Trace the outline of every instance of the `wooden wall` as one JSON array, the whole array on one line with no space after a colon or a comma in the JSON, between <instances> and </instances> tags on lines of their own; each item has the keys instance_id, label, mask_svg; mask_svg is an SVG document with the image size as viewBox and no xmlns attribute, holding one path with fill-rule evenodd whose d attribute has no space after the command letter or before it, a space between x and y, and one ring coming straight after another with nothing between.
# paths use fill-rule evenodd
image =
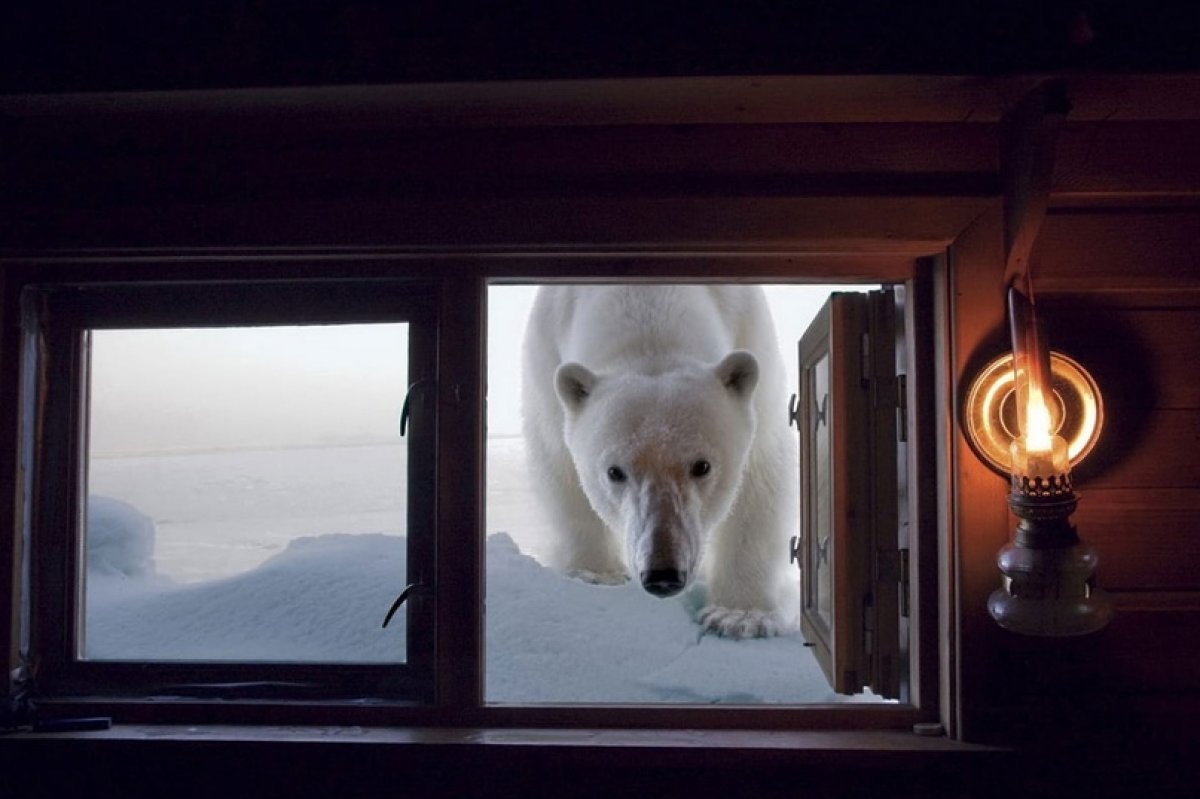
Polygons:
<instances>
[{"instance_id":1,"label":"wooden wall","mask_svg":"<svg viewBox=\"0 0 1200 799\"><path fill-rule=\"evenodd\" d=\"M941 649L943 710L952 733L969 739L1041 724L1046 731L1103 720L1110 742L1200 707L1200 422L1200 147L1200 81L1193 79L1087 79L1075 85L1078 103L1061 135L1051 208L1033 253L1033 269L1052 321L1051 340L1096 372L1109 405L1101 446L1077 476L1082 500L1075 520L1083 538L1100 550L1099 583L1116 596L1118 613L1108 630L1080 640L1025 639L1000 630L985 613L986 597L1000 582L994 556L1012 532L1003 481L974 458L953 418L961 387L983 360L1003 350L1003 238L995 121L1031 82L861 80L788 84L728 83L641 88L593 87L589 106L573 86L530 110L509 98L510 116L449 93L418 114L387 92L365 95L327 118L294 97L268 93L257 111L237 97L144 98L71 108L55 102L9 104L0 243L13 250L38 247L392 245L510 248L570 244L604 255L692 246L700 255L834 253L841 263L933 255L950 246L949 267L939 284L950 309L943 330L946 361L942 465ZM12 588L12 551L0 553L0 590ZM553 114L564 107L588 123L573 130ZM274 153L267 145L284 129L295 148ZM0 444L12 450L14 429L0 430ZM435 181L443 169L458 169L449 185ZM137 102L161 103L138 118ZM457 165L452 155L466 151L475 157Z\"/></svg>"},{"instance_id":2,"label":"wooden wall","mask_svg":"<svg viewBox=\"0 0 1200 799\"><path fill-rule=\"evenodd\" d=\"M1051 345L1076 357L1096 376L1106 401L1105 426L1097 448L1075 474L1081 504L1073 518L1082 539L1099 551L1098 583L1113 595L1117 615L1104 631L1080 639L1044 640L1009 634L990 623L983 608L988 592L999 585L999 572L987 561L1011 533L1015 519L996 510L1005 490L1002 480L964 458L958 468L959 535L962 581L957 610L961 620L961 735L978 738L1004 732L1056 737L1100 734L1132 744L1188 725L1200 701L1200 445L1200 212L1184 197L1132 192L1123 199L1117 191L1098 200L1059 196L1045 220L1032 256L1033 274L1048 321ZM967 237L967 264L960 266L959 342L973 344L978 355L1003 349L1002 319L994 308L967 320L971 308L989 303L986 277L997 269ZM1157 152L1168 160L1179 150L1160 138L1140 139L1143 153ZM1141 178L1151 188L1165 171L1155 162ZM959 362L966 380L979 358L963 357ZM1072 177L1100 183L1105 175Z\"/></svg>"},{"instance_id":3,"label":"wooden wall","mask_svg":"<svg viewBox=\"0 0 1200 799\"><path fill-rule=\"evenodd\" d=\"M1108 402L1105 431L1092 463L1081 468L1079 488L1083 499L1075 519L1081 534L1101 551L1100 583L1114 594L1118 613L1110 631L1096 641L1095 665L1104 689L1132 696L1185 697L1200 691L1200 670L1194 662L1200 651L1200 361L1200 211L1191 209L1101 210L1063 208L1048 218L1036 256L1056 318L1052 335L1094 367Z\"/></svg>"}]
</instances>

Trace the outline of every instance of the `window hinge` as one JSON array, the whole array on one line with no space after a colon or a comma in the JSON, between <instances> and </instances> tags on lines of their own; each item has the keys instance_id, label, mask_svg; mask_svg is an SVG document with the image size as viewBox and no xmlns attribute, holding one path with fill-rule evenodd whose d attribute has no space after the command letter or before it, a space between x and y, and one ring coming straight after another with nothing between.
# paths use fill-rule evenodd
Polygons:
<instances>
[{"instance_id":1,"label":"window hinge","mask_svg":"<svg viewBox=\"0 0 1200 799\"><path fill-rule=\"evenodd\" d=\"M871 343L869 334L864 332L861 336L861 346L860 350L861 354L860 367L860 382L863 388L867 388L872 386L874 382L872 378L872 364Z\"/></svg>"},{"instance_id":2,"label":"window hinge","mask_svg":"<svg viewBox=\"0 0 1200 799\"><path fill-rule=\"evenodd\" d=\"M898 549L896 550L881 550L876 553L876 581L883 583L896 583L899 587L900 615L907 618L909 614L909 549Z\"/></svg>"},{"instance_id":3,"label":"window hinge","mask_svg":"<svg viewBox=\"0 0 1200 799\"><path fill-rule=\"evenodd\" d=\"M12 671L8 680L8 694L0 703L0 732L12 731L32 723L35 716L35 709L32 699L32 686L31 671L26 660L22 657L21 665Z\"/></svg>"},{"instance_id":4,"label":"window hinge","mask_svg":"<svg viewBox=\"0 0 1200 799\"><path fill-rule=\"evenodd\" d=\"M873 654L874 650L875 616L875 609L872 595L868 594L864 599L863 608L863 653L869 656Z\"/></svg>"},{"instance_id":5,"label":"window hinge","mask_svg":"<svg viewBox=\"0 0 1200 799\"><path fill-rule=\"evenodd\" d=\"M896 380L897 393L896 400L896 405L898 413L898 441L904 444L907 440L908 409L907 388L907 376L904 374L898 374Z\"/></svg>"}]
</instances>

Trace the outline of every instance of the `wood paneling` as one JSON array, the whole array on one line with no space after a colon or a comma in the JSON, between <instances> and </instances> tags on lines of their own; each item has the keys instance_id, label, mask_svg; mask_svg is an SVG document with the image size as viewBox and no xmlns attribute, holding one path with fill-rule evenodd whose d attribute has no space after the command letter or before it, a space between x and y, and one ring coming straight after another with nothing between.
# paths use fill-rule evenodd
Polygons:
<instances>
[{"instance_id":1,"label":"wood paneling","mask_svg":"<svg viewBox=\"0 0 1200 799\"><path fill-rule=\"evenodd\" d=\"M1193 198L1200 197L1200 149L1194 145L1200 138L1200 121L1192 120L1121 122L1109 120L1084 123L1074 122L1064 126L1061 132L1055 161L1054 190L1056 204L1085 202L1108 197L1161 194Z\"/></svg>"},{"instance_id":2,"label":"wood paneling","mask_svg":"<svg viewBox=\"0 0 1200 799\"><path fill-rule=\"evenodd\" d=\"M252 130L190 132L158 127L95 132L86 118L64 127L27 126L5 143L13 155L5 188L31 200L43 197L75 203L124 201L145 197L184 198L310 195L329 197L363 191L401 196L454 196L467 192L505 196L662 193L686 190L728 194L750 185L790 192L894 194L904 191L906 183L935 193L940 186L989 194L995 190L996 157L991 126L974 124L797 126L613 127L534 128L510 130L345 131L338 135L281 127L276 119Z\"/></svg>"},{"instance_id":3,"label":"wood paneling","mask_svg":"<svg viewBox=\"0 0 1200 799\"><path fill-rule=\"evenodd\" d=\"M1115 590L1200 590L1200 488L1155 489L1133 488L1096 488L1085 486L1080 489L1080 504L1072 519L1082 539L1096 548L1100 556L1098 583L1105 588Z\"/></svg>"},{"instance_id":4,"label":"wood paneling","mask_svg":"<svg viewBox=\"0 0 1200 799\"><path fill-rule=\"evenodd\" d=\"M1105 314L1119 321L1120 326L1131 331L1137 338L1145 360L1140 364L1131 364L1127 374L1134 380L1144 375L1148 380L1145 390L1150 393L1154 407L1161 409L1200 409L1200 380L1196 371L1200 364L1200 308L1176 307L1137 307L1127 309L1109 306L1097 311ZM1170 298L1175 302L1182 302L1186 297L1200 304L1200 289ZM1120 419L1113 419L1113 425L1120 424Z\"/></svg>"},{"instance_id":5,"label":"wood paneling","mask_svg":"<svg viewBox=\"0 0 1200 799\"><path fill-rule=\"evenodd\" d=\"M349 118L362 128L387 129L419 127L498 128L527 126L861 123L996 121L1038 82L1038 76L997 77L938 75L815 75L731 76L564 81L450 82L399 85L313 86L178 92L136 92L5 96L4 111L14 117L50 119L85 117L134 121L141 125L184 118L206 125L268 118L318 130L341 129ZM1089 122L1200 119L1200 83L1193 74L1081 74L1070 77L1072 121Z\"/></svg>"},{"instance_id":6,"label":"wood paneling","mask_svg":"<svg viewBox=\"0 0 1200 799\"><path fill-rule=\"evenodd\" d=\"M1120 419L1111 419L1094 453L1098 459L1105 456L1105 447L1120 447L1122 451L1120 460L1107 466L1103 471L1080 483L1080 488L1188 488L1200 485L1200 409L1152 409L1144 426L1132 440L1121 430Z\"/></svg>"},{"instance_id":7,"label":"wood paneling","mask_svg":"<svg viewBox=\"0 0 1200 799\"><path fill-rule=\"evenodd\" d=\"M1097 448L1074 474L1081 501L1073 518L1082 539L1099 550L1098 586L1114 593L1118 611L1103 631L1077 640L1050 641L1014 636L982 640L979 651L964 650L964 674L977 673L986 687L967 715L978 720L995 711L1002 725L1018 728L1023 717L1055 702L1060 718L1116 718L1150 698L1195 697L1200 685L1194 657L1200 649L1200 384L1196 371L1200 358L1200 212L1193 207L1137 209L1139 187L1162 193L1195 191L1200 186L1192 123L1173 128L1098 126L1067 130L1055 186L1064 190L1046 218L1032 256L1033 272L1052 346L1076 357L1097 379L1105 399L1105 425ZM1103 208L1070 206L1088 192L1111 192L1129 205ZM979 492L960 494L960 501L971 502L984 496Z\"/></svg>"},{"instance_id":8,"label":"wood paneling","mask_svg":"<svg viewBox=\"0 0 1200 799\"><path fill-rule=\"evenodd\" d=\"M952 650L943 654L946 669L958 667L944 713L949 734L971 740L984 733L980 728L979 713L990 705L997 687L989 681L989 654L1003 647L1003 632L986 613L987 596L1001 583L995 563L996 554L1009 538L1008 510L1005 502L1006 484L976 457L962 433L963 427L959 419L947 455L951 473L951 531L942 546L948 548L944 590L948 591L943 607L947 617L946 639ZM949 343L952 373L949 397L943 399L942 412L960 404L952 398L963 397L967 383L973 376L975 354L991 343L994 331L1004 323L1003 283L1005 269L1002 220L999 204L969 227L956 244L952 259Z\"/></svg>"},{"instance_id":9,"label":"wood paneling","mask_svg":"<svg viewBox=\"0 0 1200 799\"><path fill-rule=\"evenodd\" d=\"M1136 595L1128 598L1117 594L1117 613L1098 644L1093 667L1101 687L1118 696L1133 697L1144 694L1174 696L1182 700L1190 693L1200 692L1200 670L1196 666L1196 653L1200 651L1200 597L1188 607L1150 608L1140 607Z\"/></svg>"},{"instance_id":10,"label":"wood paneling","mask_svg":"<svg viewBox=\"0 0 1200 799\"><path fill-rule=\"evenodd\" d=\"M888 254L919 256L938 253L990 202L984 198L902 197L877 198L681 197L544 198L499 200L494 198L399 202L381 197L377 200L231 203L209 205L137 206L99 215L90 209L48 208L13 210L0 233L0 246L63 248L162 248L268 246L284 244L290 247L403 246L460 252L469 248L602 252L655 251L664 253L781 252ZM10 210L0 204L0 216Z\"/></svg>"},{"instance_id":11,"label":"wood paneling","mask_svg":"<svg viewBox=\"0 0 1200 799\"><path fill-rule=\"evenodd\" d=\"M1038 290L1051 293L1127 293L1146 291L1200 291L1200 211L1191 209L1154 211L1118 211L1079 213L1052 210L1045 220L1031 258Z\"/></svg>"},{"instance_id":12,"label":"wood paneling","mask_svg":"<svg viewBox=\"0 0 1200 799\"><path fill-rule=\"evenodd\" d=\"M1195 653L1200 650L1200 593L1169 595L1170 603L1144 602L1144 593L1113 593L1117 612L1104 630L1085 636L1049 638L1002 633L997 649L990 652L984 665L995 691L992 701L978 710L981 715L996 712L998 723L1010 733L1019 729L1026 741L1051 740L1093 734L1110 741L1123 735L1126 745L1152 730L1165 735L1172 725L1194 742L1194 702L1200 690L1200 671L1194 667ZM1184 709L1179 715L1163 712L1164 706Z\"/></svg>"},{"instance_id":13,"label":"wood paneling","mask_svg":"<svg viewBox=\"0 0 1200 799\"><path fill-rule=\"evenodd\" d=\"M1036 82L1036 78L983 79L975 76L806 76L700 77L573 81L541 81L278 88L181 92L142 92L8 96L2 101L5 112L20 118L58 119L87 116L102 121L133 119L141 125L187 118L209 125L266 118L318 129L340 129L349 118L362 127L381 129L421 127L500 128L529 126L850 123L995 121ZM1118 105L1123 117L1161 116L1180 92L1195 94L1194 81L1174 81L1169 95L1161 82L1142 77L1122 80L1125 97ZM1081 82L1079 113L1084 118L1113 114L1111 86L1103 84L1096 90Z\"/></svg>"},{"instance_id":14,"label":"wood paneling","mask_svg":"<svg viewBox=\"0 0 1200 799\"><path fill-rule=\"evenodd\" d=\"M1097 547L1101 556L1099 584L1115 590L1200 590L1200 381L1195 376L1200 352L1200 274L1186 277L1177 273L1173 260L1155 251L1155 243L1164 232L1163 220L1181 217L1110 212L1086 215L1089 223L1105 219L1108 227L1121 232L1129 247L1138 247L1148 254L1143 267L1130 270L1125 282L1100 284L1101 289L1119 288L1129 282L1167 280L1179 282L1178 292L1089 292L1094 283L1077 282L1080 293L1054 293L1043 297L1053 344L1075 355L1097 378L1106 402L1105 426L1094 453L1075 473L1081 501L1074 518L1082 538ZM1062 252L1056 274L1067 275L1075 265L1105 258L1107 239L1079 239L1070 253ZM1189 239L1200 244L1200 232L1179 229L1171 234L1178 247L1185 248ZM1072 224L1075 220L1059 216L1056 222ZM1146 229L1139 223L1147 218L1153 223Z\"/></svg>"}]
</instances>

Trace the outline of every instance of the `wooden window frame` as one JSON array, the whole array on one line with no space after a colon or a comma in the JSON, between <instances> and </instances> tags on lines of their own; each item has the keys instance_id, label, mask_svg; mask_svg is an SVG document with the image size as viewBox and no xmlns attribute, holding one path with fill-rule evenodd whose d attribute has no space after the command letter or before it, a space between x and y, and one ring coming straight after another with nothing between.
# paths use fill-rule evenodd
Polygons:
<instances>
[{"instance_id":1,"label":"wooden window frame","mask_svg":"<svg viewBox=\"0 0 1200 799\"><path fill-rule=\"evenodd\" d=\"M52 276L46 277L46 262L10 271L8 290L36 284L69 284L86 279L119 291L122 285L214 283L394 280L428 284L436 318L436 451L436 541L432 554L436 579L430 692L415 699L362 701L353 678L339 690L318 689L305 696L277 690L256 696L182 696L128 690L145 678L136 666L111 670L112 685L67 681L38 700L53 713L104 712L121 721L164 723L394 724L428 726L773 729L899 729L938 720L937 555L933 374L933 273L942 267L939 259L845 254L688 256L674 253L523 255L502 252L446 255L401 251L365 253L333 250L322 253L257 252L253 256L212 254L200 258L167 254L140 259L118 254L50 260ZM483 618L486 316L487 288L495 283L630 281L905 283L909 298L911 340L924 342L909 354L914 369L910 423L920 500L914 514L911 602L913 612L909 700L898 704L722 707L672 706L489 705L484 703ZM230 676L250 678L251 670Z\"/></svg>"},{"instance_id":2,"label":"wooden window frame","mask_svg":"<svg viewBox=\"0 0 1200 799\"><path fill-rule=\"evenodd\" d=\"M88 333L93 330L303 324L408 323L411 396L409 406L410 497L407 528L409 574L396 574L396 593L432 570L434 501L432 464L436 463L435 404L424 400L428 382L435 381L436 318L432 312L435 285L402 279L346 278L259 279L251 277L174 280L34 282L22 287L22 325L26 338L21 423L37 430L22 456L29 476L25 533L31 554L28 581L30 667L38 696L50 701L99 696L144 699L164 696L209 699L428 702L432 694L433 621L430 603L419 593L409 601L405 659L395 664L322 663L308 662L90 660L77 656L83 597L78 580L82 554L77 532L82 526L86 428Z\"/></svg>"}]
</instances>

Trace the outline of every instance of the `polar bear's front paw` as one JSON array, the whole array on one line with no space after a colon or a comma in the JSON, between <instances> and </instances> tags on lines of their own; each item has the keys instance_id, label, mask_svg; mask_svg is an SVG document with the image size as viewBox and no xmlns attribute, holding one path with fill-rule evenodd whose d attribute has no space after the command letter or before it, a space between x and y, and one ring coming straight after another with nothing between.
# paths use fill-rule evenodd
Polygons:
<instances>
[{"instance_id":1,"label":"polar bear's front paw","mask_svg":"<svg viewBox=\"0 0 1200 799\"><path fill-rule=\"evenodd\" d=\"M713 605L709 605L701 610L698 617L699 623L706 632L711 632L724 637L739 639L776 636L783 632L785 626L777 613L755 609L739 609Z\"/></svg>"},{"instance_id":2,"label":"polar bear's front paw","mask_svg":"<svg viewBox=\"0 0 1200 799\"><path fill-rule=\"evenodd\" d=\"M600 572L584 569L573 569L568 572L569 576L592 584L609 585L621 585L628 581L629 577L624 571L606 571Z\"/></svg>"}]
</instances>

